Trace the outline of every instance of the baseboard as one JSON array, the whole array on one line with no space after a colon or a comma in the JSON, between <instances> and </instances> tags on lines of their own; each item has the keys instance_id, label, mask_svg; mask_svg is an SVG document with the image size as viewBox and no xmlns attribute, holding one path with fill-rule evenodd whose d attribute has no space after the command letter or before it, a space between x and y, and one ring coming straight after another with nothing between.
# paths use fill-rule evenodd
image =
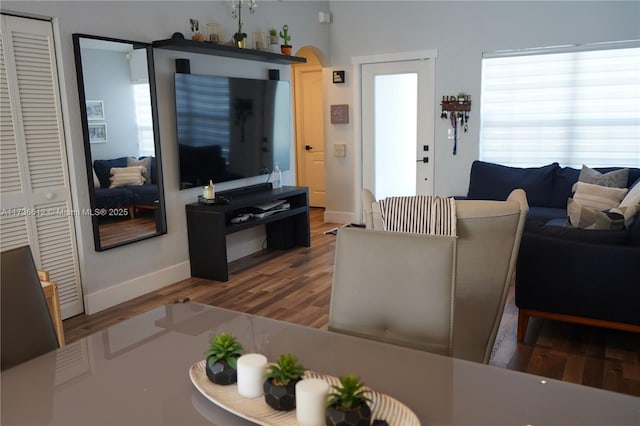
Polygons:
<instances>
[{"instance_id":1,"label":"baseboard","mask_svg":"<svg viewBox=\"0 0 640 426\"><path fill-rule=\"evenodd\" d=\"M190 263L187 261L136 278L93 293L84 295L84 305L86 314L93 314L116 305L190 277Z\"/></svg>"},{"instance_id":2,"label":"baseboard","mask_svg":"<svg viewBox=\"0 0 640 426\"><path fill-rule=\"evenodd\" d=\"M356 223L360 223L360 221L357 221L353 212L344 212L328 211L324 211L324 221L328 223L337 223L341 224Z\"/></svg>"}]
</instances>

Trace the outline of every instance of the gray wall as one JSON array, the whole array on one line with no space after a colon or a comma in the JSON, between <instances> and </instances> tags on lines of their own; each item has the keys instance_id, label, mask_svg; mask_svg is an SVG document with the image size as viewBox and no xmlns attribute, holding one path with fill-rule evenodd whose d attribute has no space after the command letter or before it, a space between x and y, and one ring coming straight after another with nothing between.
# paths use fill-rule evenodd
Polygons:
<instances>
[{"instance_id":1,"label":"gray wall","mask_svg":"<svg viewBox=\"0 0 640 426\"><path fill-rule=\"evenodd\" d=\"M289 24L294 51L307 44L319 48L332 64L324 73L325 104L354 103L351 57L437 48L436 73L436 101L443 95L465 92L471 94L475 101L467 134L462 135L458 143L458 155L453 156L445 122L440 120L437 106L435 145L435 190L439 195L466 194L470 164L478 155L480 75L481 56L484 51L632 39L640 39L640 3L634 2L587 1L551 2L365 1L289 1L281 2L259 1L256 14L247 16L244 22L246 33ZM83 289L91 310L98 310L188 276L188 255L184 206L195 199L197 191L177 191L178 171L172 78L175 58L190 58L192 73L233 75L241 77L265 78L267 68L280 68L283 80L289 78L289 67L161 50L155 50L155 56L168 226L168 235L100 253L94 252L90 217L79 217L78 232ZM199 18L202 27L211 20L220 23L226 39L236 30L227 2L160 2L95 2L3 1L2 9L57 18L63 81L63 101L67 107L68 148L75 207L89 208L71 33L78 32L141 41L149 41L168 38L177 30L189 35L189 17ZM332 143L347 143L347 158L326 156L326 217L357 219L356 211L358 164L355 158L354 124L332 126L326 113L325 134L326 153L332 153ZM231 242L232 257L253 249L247 241L259 241L260 235L239 234ZM331 84L331 69L347 69L346 85ZM333 20L331 25L318 24L318 12L330 10ZM295 183L292 171L285 175L285 183ZM227 187L221 183L216 190Z\"/></svg>"},{"instance_id":2,"label":"gray wall","mask_svg":"<svg viewBox=\"0 0 640 426\"><path fill-rule=\"evenodd\" d=\"M481 59L483 52L506 49L515 49L636 39L640 39L640 2L590 1L467 1L331 1L331 68L347 70L346 85L331 84L331 70L325 71L326 105L347 103L354 106L352 57L422 50L437 49L436 70L435 177L435 193L444 196L466 194L471 163L479 156L479 147ZM356 187L358 170L354 165L358 163L352 154L358 150L354 140L354 121L347 125L334 126L328 122L328 113L325 126L326 152L332 153L332 143L347 143L348 158L326 156L326 217L347 219L355 211L360 189ZM448 121L440 119L439 101L443 95L450 95L465 92L472 96L473 103L468 133L459 135L457 155L452 156L452 141L447 138ZM359 220L359 214L353 214L352 220Z\"/></svg>"}]
</instances>

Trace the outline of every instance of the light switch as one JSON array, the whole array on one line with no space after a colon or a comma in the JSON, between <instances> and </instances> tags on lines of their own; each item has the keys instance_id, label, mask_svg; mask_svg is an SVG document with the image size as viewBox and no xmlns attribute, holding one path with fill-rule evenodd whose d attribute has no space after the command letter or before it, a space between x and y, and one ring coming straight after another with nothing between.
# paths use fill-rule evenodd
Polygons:
<instances>
[{"instance_id":1,"label":"light switch","mask_svg":"<svg viewBox=\"0 0 640 426\"><path fill-rule=\"evenodd\" d=\"M346 144L334 144L334 156L337 157L345 157L346 155Z\"/></svg>"}]
</instances>

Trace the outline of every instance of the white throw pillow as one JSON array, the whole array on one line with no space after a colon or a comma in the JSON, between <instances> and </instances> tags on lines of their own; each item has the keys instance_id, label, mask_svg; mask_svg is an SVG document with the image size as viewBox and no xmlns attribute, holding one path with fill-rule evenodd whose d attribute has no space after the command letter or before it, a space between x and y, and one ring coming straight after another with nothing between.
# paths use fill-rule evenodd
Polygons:
<instances>
[{"instance_id":1,"label":"white throw pillow","mask_svg":"<svg viewBox=\"0 0 640 426\"><path fill-rule=\"evenodd\" d=\"M111 175L110 180L111 183L109 188L113 188L125 186L143 185L145 180L143 174L145 171L145 167L141 166L131 166L133 167L117 168L111 168L110 171Z\"/></svg>"},{"instance_id":2,"label":"white throw pillow","mask_svg":"<svg viewBox=\"0 0 640 426\"><path fill-rule=\"evenodd\" d=\"M637 182L629 191L621 202L619 207L629 207L640 204L640 182Z\"/></svg>"},{"instance_id":3,"label":"white throw pillow","mask_svg":"<svg viewBox=\"0 0 640 426\"><path fill-rule=\"evenodd\" d=\"M604 210L617 207L628 191L626 188L613 188L592 184L581 182L577 182L575 186L575 192L573 199L580 202L584 206L600 210Z\"/></svg>"}]
</instances>

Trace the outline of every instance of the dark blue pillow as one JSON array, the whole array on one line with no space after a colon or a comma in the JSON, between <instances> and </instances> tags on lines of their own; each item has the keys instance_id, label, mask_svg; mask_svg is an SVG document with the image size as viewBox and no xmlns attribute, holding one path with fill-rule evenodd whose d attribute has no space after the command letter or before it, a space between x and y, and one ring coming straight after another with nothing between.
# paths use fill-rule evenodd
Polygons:
<instances>
[{"instance_id":1,"label":"dark blue pillow","mask_svg":"<svg viewBox=\"0 0 640 426\"><path fill-rule=\"evenodd\" d=\"M116 159L104 160L94 160L94 170L97 176L100 183L101 188L109 188L110 184L111 184L110 179L111 175L109 170L114 167L127 167L127 157L121 157Z\"/></svg>"},{"instance_id":2,"label":"dark blue pillow","mask_svg":"<svg viewBox=\"0 0 640 426\"><path fill-rule=\"evenodd\" d=\"M505 200L514 189L522 188L526 193L529 206L549 206L551 198L555 172L559 167L558 163L553 163L545 166L534 168L522 168L510 167L476 160L472 165L468 195L468 199Z\"/></svg>"},{"instance_id":3,"label":"dark blue pillow","mask_svg":"<svg viewBox=\"0 0 640 426\"><path fill-rule=\"evenodd\" d=\"M578 181L581 170L569 167L565 167L563 168L558 168L555 173L555 178L549 206L557 208L567 208L567 200L573 196L572 186Z\"/></svg>"}]
</instances>

